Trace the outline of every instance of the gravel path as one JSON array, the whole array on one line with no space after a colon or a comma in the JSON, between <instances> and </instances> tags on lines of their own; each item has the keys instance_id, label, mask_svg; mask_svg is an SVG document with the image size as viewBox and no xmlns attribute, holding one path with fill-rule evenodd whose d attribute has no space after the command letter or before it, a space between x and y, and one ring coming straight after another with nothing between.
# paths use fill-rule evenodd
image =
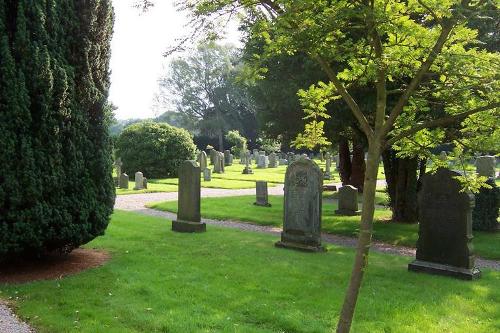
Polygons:
<instances>
[{"instance_id":1,"label":"gravel path","mask_svg":"<svg viewBox=\"0 0 500 333\"><path fill-rule=\"evenodd\" d=\"M6 305L0 303L0 333L32 333L34 332L27 324L20 321L10 310Z\"/></svg>"}]
</instances>

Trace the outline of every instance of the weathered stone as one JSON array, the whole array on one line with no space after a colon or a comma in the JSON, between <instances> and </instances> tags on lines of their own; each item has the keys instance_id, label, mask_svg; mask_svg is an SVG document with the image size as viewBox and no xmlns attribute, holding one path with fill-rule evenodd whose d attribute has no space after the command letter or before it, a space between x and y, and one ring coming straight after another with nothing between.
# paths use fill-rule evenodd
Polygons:
<instances>
[{"instance_id":1,"label":"weathered stone","mask_svg":"<svg viewBox=\"0 0 500 333\"><path fill-rule=\"evenodd\" d=\"M476 173L481 176L488 177L488 178L495 177L495 164L496 160L494 156L481 156L476 159Z\"/></svg>"},{"instance_id":2,"label":"weathered stone","mask_svg":"<svg viewBox=\"0 0 500 333\"><path fill-rule=\"evenodd\" d=\"M122 168L123 164L121 158L117 158L114 164L114 165L116 169L116 173L117 177L115 179L115 186L118 186L119 184L119 180L120 176L122 173Z\"/></svg>"},{"instance_id":3,"label":"weathered stone","mask_svg":"<svg viewBox=\"0 0 500 333\"><path fill-rule=\"evenodd\" d=\"M195 161L184 161L181 165L179 171L178 196L178 206L177 219L172 222L172 230L179 232L202 232L206 231L206 227L205 223L201 223L200 204L200 189L201 185L200 172L200 168Z\"/></svg>"},{"instance_id":4,"label":"weathered stone","mask_svg":"<svg viewBox=\"0 0 500 333\"><path fill-rule=\"evenodd\" d=\"M135 173L135 179L134 177L135 183L134 190L140 190L144 188L144 180L143 173L139 171Z\"/></svg>"},{"instance_id":5,"label":"weathered stone","mask_svg":"<svg viewBox=\"0 0 500 333\"><path fill-rule=\"evenodd\" d=\"M119 188L124 189L128 189L129 187L129 177L126 173L122 173L120 176L119 181Z\"/></svg>"},{"instance_id":6,"label":"weathered stone","mask_svg":"<svg viewBox=\"0 0 500 333\"><path fill-rule=\"evenodd\" d=\"M231 154L229 150L225 150L224 153L224 162L226 166L230 166L232 165Z\"/></svg>"},{"instance_id":7,"label":"weathered stone","mask_svg":"<svg viewBox=\"0 0 500 333\"><path fill-rule=\"evenodd\" d=\"M269 156L269 168L274 168L278 167L278 162L276 154L273 151Z\"/></svg>"},{"instance_id":8,"label":"weathered stone","mask_svg":"<svg viewBox=\"0 0 500 333\"><path fill-rule=\"evenodd\" d=\"M245 158L245 167L242 172L242 174L253 174L253 171L250 164L251 164L251 156L249 153Z\"/></svg>"},{"instance_id":9,"label":"weathered stone","mask_svg":"<svg viewBox=\"0 0 500 333\"><path fill-rule=\"evenodd\" d=\"M316 252L325 250L321 243L321 225L322 203L322 188L323 182L321 170L314 161L302 158L288 165L285 177L284 194L284 214L283 231L281 234L281 241L277 242L275 246Z\"/></svg>"},{"instance_id":10,"label":"weathered stone","mask_svg":"<svg viewBox=\"0 0 500 333\"><path fill-rule=\"evenodd\" d=\"M220 163L220 167L222 171L223 174L225 171L225 161L224 154L221 152L219 152L220 160L219 158Z\"/></svg>"},{"instance_id":11,"label":"weathered stone","mask_svg":"<svg viewBox=\"0 0 500 333\"><path fill-rule=\"evenodd\" d=\"M327 152L326 157L326 164L325 168L324 177L325 180L329 180L332 178L331 175L331 164L332 160L331 156L329 152Z\"/></svg>"},{"instance_id":12,"label":"weathered stone","mask_svg":"<svg viewBox=\"0 0 500 333\"><path fill-rule=\"evenodd\" d=\"M257 168L267 168L268 164L268 160L266 155L265 157L265 152L260 152L259 154L259 158Z\"/></svg>"},{"instance_id":13,"label":"weathered stone","mask_svg":"<svg viewBox=\"0 0 500 333\"><path fill-rule=\"evenodd\" d=\"M143 180L143 188L146 189L148 188L148 181L146 177L144 177Z\"/></svg>"},{"instance_id":14,"label":"weathered stone","mask_svg":"<svg viewBox=\"0 0 500 333\"><path fill-rule=\"evenodd\" d=\"M203 173L204 181L211 181L211 170L209 168L205 168Z\"/></svg>"},{"instance_id":15,"label":"weathered stone","mask_svg":"<svg viewBox=\"0 0 500 333\"><path fill-rule=\"evenodd\" d=\"M346 185L341 187L338 192L338 209L334 211L336 215L349 216L359 215L361 213L358 209L358 190L354 187L350 185Z\"/></svg>"},{"instance_id":16,"label":"weathered stone","mask_svg":"<svg viewBox=\"0 0 500 333\"><path fill-rule=\"evenodd\" d=\"M198 163L202 171L206 169L208 165L207 160L207 155L204 151L200 151L200 153L198 155Z\"/></svg>"},{"instance_id":17,"label":"weathered stone","mask_svg":"<svg viewBox=\"0 0 500 333\"><path fill-rule=\"evenodd\" d=\"M271 205L268 200L268 183L265 181L256 181L256 201L253 205L271 207Z\"/></svg>"},{"instance_id":18,"label":"weathered stone","mask_svg":"<svg viewBox=\"0 0 500 333\"><path fill-rule=\"evenodd\" d=\"M470 280L480 277L480 271L475 267L472 243L472 221L471 212L474 205L474 196L469 193L461 192L461 185L455 177L461 174L441 167L433 174L427 174L423 176L421 189L418 194L419 236L417 244L416 260L407 266L409 270L450 276Z\"/></svg>"},{"instance_id":19,"label":"weathered stone","mask_svg":"<svg viewBox=\"0 0 500 333\"><path fill-rule=\"evenodd\" d=\"M215 160L217 155L217 151L214 149L210 149L209 153L210 159L210 163L211 165L215 165Z\"/></svg>"},{"instance_id":20,"label":"weathered stone","mask_svg":"<svg viewBox=\"0 0 500 333\"><path fill-rule=\"evenodd\" d=\"M446 151L441 151L439 157L440 160L445 161L447 160L447 155Z\"/></svg>"},{"instance_id":21,"label":"weathered stone","mask_svg":"<svg viewBox=\"0 0 500 333\"><path fill-rule=\"evenodd\" d=\"M219 174L224 173L224 156L222 153L218 152L216 152L214 158L214 168L213 172Z\"/></svg>"}]
</instances>

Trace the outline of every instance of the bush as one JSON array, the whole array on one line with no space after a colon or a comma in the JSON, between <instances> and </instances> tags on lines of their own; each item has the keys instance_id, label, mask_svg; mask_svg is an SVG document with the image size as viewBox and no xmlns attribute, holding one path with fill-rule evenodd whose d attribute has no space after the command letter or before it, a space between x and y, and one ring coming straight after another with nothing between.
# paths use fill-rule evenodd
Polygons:
<instances>
[{"instance_id":1,"label":"bush","mask_svg":"<svg viewBox=\"0 0 500 333\"><path fill-rule=\"evenodd\" d=\"M475 206L472 213L473 226L473 230L484 231L496 231L498 227L498 216L500 196L500 191L493 178L490 178L486 183L492 187L490 189L481 187L479 193L475 194Z\"/></svg>"},{"instance_id":2,"label":"bush","mask_svg":"<svg viewBox=\"0 0 500 333\"><path fill-rule=\"evenodd\" d=\"M247 139L240 134L238 130L231 130L233 131L229 131L226 135L225 138L228 143L232 145L231 150L235 155L239 156L242 151L246 151L247 149Z\"/></svg>"},{"instance_id":3,"label":"bush","mask_svg":"<svg viewBox=\"0 0 500 333\"><path fill-rule=\"evenodd\" d=\"M176 128L165 123L143 122L128 127L121 133L116 142L116 155L122 159L123 165L122 170L128 174L132 179L136 171L142 171L146 178L156 178L176 177L178 173L178 169L182 161L194 158L196 147L190 134L184 129Z\"/></svg>"},{"instance_id":4,"label":"bush","mask_svg":"<svg viewBox=\"0 0 500 333\"><path fill-rule=\"evenodd\" d=\"M115 189L111 175L112 170L111 147L108 131L111 110L108 105L110 43L113 17L110 0L67 3L63 1L0 1L0 170L0 261L23 255L38 255L55 250L68 252L104 233L113 209Z\"/></svg>"}]
</instances>

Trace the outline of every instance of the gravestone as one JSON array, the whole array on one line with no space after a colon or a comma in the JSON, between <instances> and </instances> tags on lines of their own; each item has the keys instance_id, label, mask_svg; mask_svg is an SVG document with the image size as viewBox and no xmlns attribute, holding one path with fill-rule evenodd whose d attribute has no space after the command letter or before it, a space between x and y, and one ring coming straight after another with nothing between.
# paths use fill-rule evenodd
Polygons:
<instances>
[{"instance_id":1,"label":"gravestone","mask_svg":"<svg viewBox=\"0 0 500 333\"><path fill-rule=\"evenodd\" d=\"M140 190L144 188L144 180L143 173L139 171L135 173L135 179L134 177L135 183L134 190Z\"/></svg>"},{"instance_id":2,"label":"gravestone","mask_svg":"<svg viewBox=\"0 0 500 333\"><path fill-rule=\"evenodd\" d=\"M203 173L204 181L211 181L211 170L209 168L205 168Z\"/></svg>"},{"instance_id":3,"label":"gravestone","mask_svg":"<svg viewBox=\"0 0 500 333\"><path fill-rule=\"evenodd\" d=\"M224 164L227 166L231 166L232 164L231 158L231 154L229 150L225 150L224 153Z\"/></svg>"},{"instance_id":4,"label":"gravestone","mask_svg":"<svg viewBox=\"0 0 500 333\"><path fill-rule=\"evenodd\" d=\"M267 181L256 181L256 202L253 204L259 206L271 207L271 205L268 200L268 185Z\"/></svg>"},{"instance_id":5,"label":"gravestone","mask_svg":"<svg viewBox=\"0 0 500 333\"><path fill-rule=\"evenodd\" d=\"M219 158L221 173L224 173L225 171L225 161L224 154L221 152L219 152L219 157L221 158Z\"/></svg>"},{"instance_id":6,"label":"gravestone","mask_svg":"<svg viewBox=\"0 0 500 333\"><path fill-rule=\"evenodd\" d=\"M213 172L219 174L223 173L224 172L223 168L224 162L223 160L224 158L222 154L223 153L216 152L214 158L214 167Z\"/></svg>"},{"instance_id":7,"label":"gravestone","mask_svg":"<svg viewBox=\"0 0 500 333\"><path fill-rule=\"evenodd\" d=\"M461 184L455 177L461 174L444 168L439 168L435 174L427 174L423 176L421 188L418 194L419 236L417 244L416 260L409 264L408 269L413 271L444 275L470 280L480 277L480 272L474 265L474 260L472 242L472 223L471 212L474 205L474 196L469 193L461 192Z\"/></svg>"},{"instance_id":8,"label":"gravestone","mask_svg":"<svg viewBox=\"0 0 500 333\"><path fill-rule=\"evenodd\" d=\"M267 168L266 161L266 157L264 152L260 152L259 155L258 163L257 168Z\"/></svg>"},{"instance_id":9,"label":"gravestone","mask_svg":"<svg viewBox=\"0 0 500 333\"><path fill-rule=\"evenodd\" d=\"M442 161L446 161L447 159L447 155L446 151L441 151L439 157L440 160Z\"/></svg>"},{"instance_id":10,"label":"gravestone","mask_svg":"<svg viewBox=\"0 0 500 333\"><path fill-rule=\"evenodd\" d=\"M358 208L358 202L357 198L358 194L358 190L353 186L349 185L345 185L340 188L338 192L338 209L334 211L336 215L349 216L353 216L361 214Z\"/></svg>"},{"instance_id":11,"label":"gravestone","mask_svg":"<svg viewBox=\"0 0 500 333\"><path fill-rule=\"evenodd\" d=\"M281 241L277 242L275 246L315 252L325 251L325 249L321 244L321 225L322 203L322 189L323 181L321 171L315 162L308 159L302 158L288 165L285 177L284 194L284 212L283 231L281 234Z\"/></svg>"},{"instance_id":12,"label":"gravestone","mask_svg":"<svg viewBox=\"0 0 500 333\"><path fill-rule=\"evenodd\" d=\"M278 167L278 163L277 156L273 151L269 156L269 168L276 168Z\"/></svg>"},{"instance_id":13,"label":"gravestone","mask_svg":"<svg viewBox=\"0 0 500 333\"><path fill-rule=\"evenodd\" d=\"M210 149L209 153L210 159L210 163L211 165L215 165L215 159L217 155L217 151L214 149Z\"/></svg>"},{"instance_id":14,"label":"gravestone","mask_svg":"<svg viewBox=\"0 0 500 333\"><path fill-rule=\"evenodd\" d=\"M148 182L146 177L144 177L143 180L143 188L146 189L148 188Z\"/></svg>"},{"instance_id":15,"label":"gravestone","mask_svg":"<svg viewBox=\"0 0 500 333\"><path fill-rule=\"evenodd\" d=\"M253 174L253 171L251 167L251 161L252 159L250 154L248 154L245 159L245 167L242 172L242 174Z\"/></svg>"},{"instance_id":16,"label":"gravestone","mask_svg":"<svg viewBox=\"0 0 500 333\"><path fill-rule=\"evenodd\" d=\"M207 155L204 151L200 151L199 155L198 156L198 163L202 171L201 172L206 169L208 165L207 164Z\"/></svg>"},{"instance_id":17,"label":"gravestone","mask_svg":"<svg viewBox=\"0 0 500 333\"><path fill-rule=\"evenodd\" d=\"M119 188L124 189L128 189L129 187L129 177L126 173L122 173L120 176L119 181Z\"/></svg>"},{"instance_id":18,"label":"gravestone","mask_svg":"<svg viewBox=\"0 0 500 333\"><path fill-rule=\"evenodd\" d=\"M289 164L288 163L288 160L286 159L281 158L280 160L279 158L279 164L280 166L285 165Z\"/></svg>"},{"instance_id":19,"label":"gravestone","mask_svg":"<svg viewBox=\"0 0 500 333\"><path fill-rule=\"evenodd\" d=\"M496 161L494 156L479 156L476 160L476 172L478 175L483 176L490 178L495 177L495 163Z\"/></svg>"},{"instance_id":20,"label":"gravestone","mask_svg":"<svg viewBox=\"0 0 500 333\"><path fill-rule=\"evenodd\" d=\"M115 179L115 186L119 185L119 179L122 172L121 173L123 162L122 164L121 158L117 158L114 164L114 165L116 169L116 175L117 175Z\"/></svg>"},{"instance_id":21,"label":"gravestone","mask_svg":"<svg viewBox=\"0 0 500 333\"><path fill-rule=\"evenodd\" d=\"M324 179L326 180L330 180L331 178L331 163L332 161L330 153L328 152L326 155L326 164L325 169L326 167L324 174Z\"/></svg>"},{"instance_id":22,"label":"gravestone","mask_svg":"<svg viewBox=\"0 0 500 333\"><path fill-rule=\"evenodd\" d=\"M178 206L177 219L172 222L172 230L179 232L206 232L206 227L205 223L201 223L200 206L200 188L201 184L200 173L200 168L195 161L188 160L181 163L179 170L178 197Z\"/></svg>"}]
</instances>

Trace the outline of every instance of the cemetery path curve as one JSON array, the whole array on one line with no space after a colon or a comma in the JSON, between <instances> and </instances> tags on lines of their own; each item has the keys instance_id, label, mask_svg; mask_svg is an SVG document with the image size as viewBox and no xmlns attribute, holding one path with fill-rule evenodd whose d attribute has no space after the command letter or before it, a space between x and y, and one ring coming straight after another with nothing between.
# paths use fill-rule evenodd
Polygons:
<instances>
[{"instance_id":1,"label":"cemetery path curve","mask_svg":"<svg viewBox=\"0 0 500 333\"><path fill-rule=\"evenodd\" d=\"M146 215L165 218L171 220L176 219L177 214L151 209L144 206L150 203L164 201L173 201L177 200L177 192L172 192L168 193L152 193L125 195L116 196L115 209L130 211ZM269 233L279 236L283 229L270 226L262 226L240 221L224 221L201 218L207 224L238 229L245 231L251 231ZM371 250L376 252L411 257L415 257L415 248L393 245L373 240ZM201 197L221 197L245 195L255 195L255 189L242 189L236 190L201 188ZM349 247L356 247L357 239L349 237L323 233L322 236L323 241L331 244ZM500 261L486 259L480 258L476 258L476 265L480 268L486 268L496 270L500 270ZM283 195L283 184L273 187L268 187L269 195ZM384 185L386 181L378 181L379 185Z\"/></svg>"}]
</instances>

